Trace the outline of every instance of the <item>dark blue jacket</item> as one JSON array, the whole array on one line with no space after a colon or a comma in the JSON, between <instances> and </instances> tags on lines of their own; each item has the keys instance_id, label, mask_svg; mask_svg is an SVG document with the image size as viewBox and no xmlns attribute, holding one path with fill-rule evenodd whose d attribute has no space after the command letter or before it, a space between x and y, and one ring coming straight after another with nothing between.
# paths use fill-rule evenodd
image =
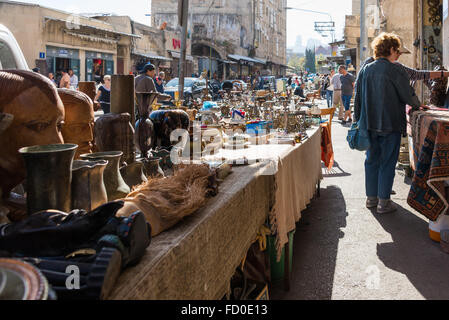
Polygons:
<instances>
[{"instance_id":1,"label":"dark blue jacket","mask_svg":"<svg viewBox=\"0 0 449 320\"><path fill-rule=\"evenodd\" d=\"M304 96L304 92L302 88L300 87L302 86L298 86L295 88L294 95L298 96L302 98L307 98Z\"/></svg>"},{"instance_id":2,"label":"dark blue jacket","mask_svg":"<svg viewBox=\"0 0 449 320\"><path fill-rule=\"evenodd\" d=\"M161 85L158 85L157 81L159 78L160 77L156 77L154 80L155 87L158 92L162 94L164 94L164 84L163 81Z\"/></svg>"},{"instance_id":3,"label":"dark blue jacket","mask_svg":"<svg viewBox=\"0 0 449 320\"><path fill-rule=\"evenodd\" d=\"M384 58L381 58L371 63L366 65L359 73L356 84L355 109L355 120L359 122L362 109L365 113L365 121L359 124L361 129L383 133L391 133L395 132L406 133L406 104L418 109L421 104L409 82L409 77L405 71L399 66L391 62Z\"/></svg>"}]
</instances>

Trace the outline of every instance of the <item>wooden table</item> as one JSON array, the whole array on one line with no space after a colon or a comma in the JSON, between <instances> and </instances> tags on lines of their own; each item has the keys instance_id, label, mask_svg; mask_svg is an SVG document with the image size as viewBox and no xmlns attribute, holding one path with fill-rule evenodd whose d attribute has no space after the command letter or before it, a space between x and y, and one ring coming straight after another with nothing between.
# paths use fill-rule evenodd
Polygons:
<instances>
[{"instance_id":1,"label":"wooden table","mask_svg":"<svg viewBox=\"0 0 449 320\"><path fill-rule=\"evenodd\" d=\"M193 215L188 217L174 227L152 239L146 253L139 264L124 271L118 280L109 299L130 299L134 300L153 299L181 300L220 299L229 291L231 278L252 244L255 240L260 226L266 222L275 201L275 172L267 169L267 163L263 162L246 166L234 167L233 172L220 186L219 194L208 201L206 205ZM270 156L278 159L301 150L301 145L294 146L280 145L278 146L254 146L278 151L271 152ZM309 137L316 137L312 140L320 154L320 131L318 127L309 131ZM301 178L302 172L293 172L290 174ZM321 171L316 177L318 182L321 178ZM309 169L304 167L304 172Z\"/></svg>"}]
</instances>

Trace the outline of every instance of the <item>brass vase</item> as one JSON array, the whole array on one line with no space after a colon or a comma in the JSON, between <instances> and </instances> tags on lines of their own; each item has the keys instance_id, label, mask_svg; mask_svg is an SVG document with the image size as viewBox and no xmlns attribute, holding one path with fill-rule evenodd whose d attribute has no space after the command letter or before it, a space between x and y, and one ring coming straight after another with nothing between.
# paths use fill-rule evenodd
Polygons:
<instances>
[{"instance_id":1,"label":"brass vase","mask_svg":"<svg viewBox=\"0 0 449 320\"><path fill-rule=\"evenodd\" d=\"M164 172L160 166L160 161L161 163L162 158L156 157L151 157L143 159L144 169L144 171L147 177L151 178L158 177L163 177L165 176Z\"/></svg>"},{"instance_id":2,"label":"brass vase","mask_svg":"<svg viewBox=\"0 0 449 320\"><path fill-rule=\"evenodd\" d=\"M103 178L104 171L109 161L101 160L97 161L75 160L72 167L72 190L71 205L72 209L83 209L89 212L108 202L108 199L106 189Z\"/></svg>"},{"instance_id":3,"label":"brass vase","mask_svg":"<svg viewBox=\"0 0 449 320\"><path fill-rule=\"evenodd\" d=\"M104 171L104 183L107 191L108 201L113 201L119 199L125 198L130 192L130 188L124 181L119 169L120 159L124 153L120 151L112 151L108 152L101 152L89 154L84 154L80 156L84 160L96 161L99 160L107 160L108 163Z\"/></svg>"},{"instance_id":4,"label":"brass vase","mask_svg":"<svg viewBox=\"0 0 449 320\"><path fill-rule=\"evenodd\" d=\"M126 183L131 189L135 186L142 184L144 182L148 181L146 177L143 172L143 163L138 161L137 161L121 168L120 171L123 178Z\"/></svg>"},{"instance_id":5,"label":"brass vase","mask_svg":"<svg viewBox=\"0 0 449 320\"><path fill-rule=\"evenodd\" d=\"M47 145L27 147L18 150L24 159L27 172L26 184L27 198L27 209L28 215L44 210L53 209L69 213L71 205L71 199L72 165L74 156L78 146L75 144L55 144L53 145Z\"/></svg>"}]
</instances>

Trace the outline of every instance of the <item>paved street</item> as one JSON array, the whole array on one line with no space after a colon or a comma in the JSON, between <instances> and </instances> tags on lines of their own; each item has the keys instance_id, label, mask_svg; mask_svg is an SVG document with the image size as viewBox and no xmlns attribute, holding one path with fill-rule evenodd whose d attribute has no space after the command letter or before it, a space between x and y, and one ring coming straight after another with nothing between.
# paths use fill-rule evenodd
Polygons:
<instances>
[{"instance_id":1,"label":"paved street","mask_svg":"<svg viewBox=\"0 0 449 320\"><path fill-rule=\"evenodd\" d=\"M364 169L364 153L349 149L346 139L348 127L343 127L337 119L332 127L333 143L336 163L331 173L325 175L321 185L321 197L313 201L298 224L294 240L293 267L291 278L291 288L289 292L284 291L282 283L274 284L271 299L445 299L449 299L449 279L446 274L449 269L449 255L441 251L439 244L430 240L428 233L428 221L408 206L406 199L408 194L410 181L401 170L397 170L394 187L397 194L392 198L401 209L393 214L381 216L365 207Z\"/></svg>"}]
</instances>

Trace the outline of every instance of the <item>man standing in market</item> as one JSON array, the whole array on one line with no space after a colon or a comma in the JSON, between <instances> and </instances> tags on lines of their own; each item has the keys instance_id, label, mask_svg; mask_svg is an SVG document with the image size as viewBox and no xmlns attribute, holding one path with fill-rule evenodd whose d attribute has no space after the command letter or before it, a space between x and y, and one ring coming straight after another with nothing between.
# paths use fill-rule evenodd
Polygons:
<instances>
[{"instance_id":1,"label":"man standing in market","mask_svg":"<svg viewBox=\"0 0 449 320\"><path fill-rule=\"evenodd\" d=\"M70 87L74 88L72 89L77 89L78 87L78 78L76 74L74 74L73 69L69 69L68 72L69 77L70 75Z\"/></svg>"},{"instance_id":2,"label":"man standing in market","mask_svg":"<svg viewBox=\"0 0 449 320\"><path fill-rule=\"evenodd\" d=\"M59 83L59 88L63 88L70 89L70 77L66 70L63 70L61 71L62 75L61 79Z\"/></svg>"},{"instance_id":3,"label":"man standing in market","mask_svg":"<svg viewBox=\"0 0 449 320\"><path fill-rule=\"evenodd\" d=\"M141 70L140 75L136 77L135 82L135 88L136 96L138 107L139 117L148 116L152 109L150 105L150 97L147 93L157 92L155 84L153 80L155 73L155 67L153 64L149 63ZM158 99L162 101L166 101L171 99L171 96L169 95L159 93Z\"/></svg>"},{"instance_id":4,"label":"man standing in market","mask_svg":"<svg viewBox=\"0 0 449 320\"><path fill-rule=\"evenodd\" d=\"M294 93L294 95L299 96L301 98L301 102L307 101L306 100L306 96L305 98L304 91L305 85L303 82L301 85L296 87Z\"/></svg>"},{"instance_id":5,"label":"man standing in market","mask_svg":"<svg viewBox=\"0 0 449 320\"><path fill-rule=\"evenodd\" d=\"M338 120L343 121L344 119L344 112L341 94L341 86L340 75L341 74L337 73L331 78L330 83L333 88L333 92L332 105L335 108L339 110L338 116Z\"/></svg>"},{"instance_id":6,"label":"man standing in market","mask_svg":"<svg viewBox=\"0 0 449 320\"><path fill-rule=\"evenodd\" d=\"M344 118L341 124L345 125L347 121L352 123L351 112L351 108L350 104L354 91L355 81L355 77L346 71L346 66L340 65L338 70L340 75L341 89L341 97L345 111Z\"/></svg>"},{"instance_id":7,"label":"man standing in market","mask_svg":"<svg viewBox=\"0 0 449 320\"><path fill-rule=\"evenodd\" d=\"M160 73L159 71L159 76L155 78L155 85L156 89L159 93L164 94L165 90L164 89L164 84L165 74L162 70Z\"/></svg>"}]
</instances>

